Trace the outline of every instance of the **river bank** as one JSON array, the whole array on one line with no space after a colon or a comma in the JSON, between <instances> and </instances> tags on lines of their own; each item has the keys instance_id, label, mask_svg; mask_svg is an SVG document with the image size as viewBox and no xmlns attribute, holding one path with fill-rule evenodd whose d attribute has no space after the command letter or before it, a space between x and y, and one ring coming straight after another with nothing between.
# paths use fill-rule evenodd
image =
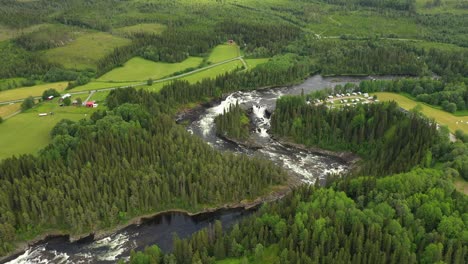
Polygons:
<instances>
[{"instance_id":1,"label":"river bank","mask_svg":"<svg viewBox=\"0 0 468 264\"><path fill-rule=\"evenodd\" d=\"M290 179L288 178L284 185L276 186L271 187L268 193L253 200L245 200L225 204L215 207L208 207L201 210L193 212L183 209L169 209L157 212L134 217L123 224L118 225L109 229L97 230L93 232L73 235L65 231L57 230L51 230L44 233L31 240L18 243L15 250L6 256L0 257L0 263L5 263L14 260L26 252L29 248L46 243L50 240L60 238L70 243L77 243L90 242L102 239L132 226L137 226L150 221L155 218L172 213L181 213L190 216L198 216L223 210L240 209L245 210L249 210L259 206L264 203L272 202L282 198L290 192L298 184L298 180Z\"/></svg>"}]
</instances>

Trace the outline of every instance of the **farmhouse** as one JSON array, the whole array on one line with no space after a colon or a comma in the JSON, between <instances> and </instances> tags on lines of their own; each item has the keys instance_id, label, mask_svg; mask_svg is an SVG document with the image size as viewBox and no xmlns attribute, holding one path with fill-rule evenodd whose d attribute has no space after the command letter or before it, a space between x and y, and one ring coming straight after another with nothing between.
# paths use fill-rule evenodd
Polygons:
<instances>
[{"instance_id":1,"label":"farmhouse","mask_svg":"<svg viewBox=\"0 0 468 264\"><path fill-rule=\"evenodd\" d=\"M86 107L92 107L90 108L94 107L95 102L93 101L90 101L86 102Z\"/></svg>"},{"instance_id":2,"label":"farmhouse","mask_svg":"<svg viewBox=\"0 0 468 264\"><path fill-rule=\"evenodd\" d=\"M68 93L64 95L60 98L63 100L67 98L71 97L71 94Z\"/></svg>"}]
</instances>

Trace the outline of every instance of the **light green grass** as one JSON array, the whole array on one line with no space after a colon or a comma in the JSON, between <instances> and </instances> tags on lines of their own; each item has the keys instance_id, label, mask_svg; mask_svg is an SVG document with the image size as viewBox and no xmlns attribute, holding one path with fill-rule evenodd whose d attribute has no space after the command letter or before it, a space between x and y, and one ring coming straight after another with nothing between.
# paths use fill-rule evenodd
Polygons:
<instances>
[{"instance_id":1,"label":"light green grass","mask_svg":"<svg viewBox=\"0 0 468 264\"><path fill-rule=\"evenodd\" d=\"M98 60L100 59L117 47L130 44L131 40L111 35L110 33L98 32L90 33L88 32L83 32L79 33L76 39L67 45L49 50L44 53L45 57L51 62L60 64L67 68L84 69L90 68L95 70Z\"/></svg>"},{"instance_id":2,"label":"light green grass","mask_svg":"<svg viewBox=\"0 0 468 264\"><path fill-rule=\"evenodd\" d=\"M69 106L71 107L59 107L57 101L55 100L51 102L45 102L38 106L24 113L19 114L3 122L0 126L0 160L14 155L25 154L34 154L51 142L50 132L57 122L63 119L68 119L76 121L90 116L91 113L97 110L89 108ZM43 117L39 117L37 113L48 112L54 112L54 115L50 115Z\"/></svg>"},{"instance_id":3,"label":"light green grass","mask_svg":"<svg viewBox=\"0 0 468 264\"><path fill-rule=\"evenodd\" d=\"M0 101L7 101L23 99L28 97L29 96L41 96L44 91L51 88L55 89L60 92L64 90L67 87L68 83L66 82L57 82L59 83L54 83L35 85L36 86L18 88L9 90L3 91L0 92Z\"/></svg>"},{"instance_id":4,"label":"light green grass","mask_svg":"<svg viewBox=\"0 0 468 264\"><path fill-rule=\"evenodd\" d=\"M412 109L418 105L420 105L422 108L421 112L425 115L431 118L434 118L435 121L442 125L447 125L451 132L454 132L459 129L467 133L468 133L468 116L459 117L444 111L434 108L430 106L410 99L404 96L399 94L383 92L375 93L380 101L394 101L398 103L401 107L407 110Z\"/></svg>"},{"instance_id":5,"label":"light green grass","mask_svg":"<svg viewBox=\"0 0 468 264\"><path fill-rule=\"evenodd\" d=\"M202 80L206 78L214 78L218 76L227 72L230 72L234 70L243 66L239 60L234 61L230 62L209 69L186 76L177 80L186 80L191 83L195 83ZM171 81L156 83L151 86L145 86L145 88L156 92L162 89L163 86L170 83Z\"/></svg>"},{"instance_id":6,"label":"light green grass","mask_svg":"<svg viewBox=\"0 0 468 264\"><path fill-rule=\"evenodd\" d=\"M141 23L143 24L138 24L114 29L112 32L115 34L126 36L131 36L132 34L139 33L146 33L159 34L163 32L166 28L166 26L161 24L153 23Z\"/></svg>"},{"instance_id":7,"label":"light green grass","mask_svg":"<svg viewBox=\"0 0 468 264\"><path fill-rule=\"evenodd\" d=\"M89 91L93 90L100 89L115 87L120 87L127 86L138 83L140 82L91 82L87 84L82 86L77 87L71 90L71 92L84 91Z\"/></svg>"},{"instance_id":8,"label":"light green grass","mask_svg":"<svg viewBox=\"0 0 468 264\"><path fill-rule=\"evenodd\" d=\"M100 107L105 100L108 95L109 95L110 91L105 91L103 92L98 92L94 93L90 99L90 100L95 101L95 102L100 104Z\"/></svg>"},{"instance_id":9,"label":"light green grass","mask_svg":"<svg viewBox=\"0 0 468 264\"><path fill-rule=\"evenodd\" d=\"M173 63L155 62L143 59L139 57L135 57L125 63L123 67L116 68L102 76L97 80L102 81L145 81L150 78L155 79L159 79L181 71L185 70L189 68L196 68L202 63L203 59L196 57L191 57L179 63Z\"/></svg>"},{"instance_id":10,"label":"light green grass","mask_svg":"<svg viewBox=\"0 0 468 264\"><path fill-rule=\"evenodd\" d=\"M239 49L237 45L230 45L226 44L224 45L219 45L214 48L210 54L208 58L209 63L210 62L215 63L227 60L238 57L240 56Z\"/></svg>"},{"instance_id":11,"label":"light green grass","mask_svg":"<svg viewBox=\"0 0 468 264\"><path fill-rule=\"evenodd\" d=\"M247 64L249 68L250 70L250 68L254 68L259 65L262 64L263 64L269 61L269 58L260 58L258 59L244 59L244 60Z\"/></svg>"}]
</instances>

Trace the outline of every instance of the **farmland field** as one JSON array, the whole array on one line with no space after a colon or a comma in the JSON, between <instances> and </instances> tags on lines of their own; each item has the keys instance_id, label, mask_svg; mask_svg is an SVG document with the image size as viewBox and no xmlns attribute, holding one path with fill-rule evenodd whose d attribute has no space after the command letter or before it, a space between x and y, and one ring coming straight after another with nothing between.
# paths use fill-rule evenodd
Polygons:
<instances>
[{"instance_id":1,"label":"farmland field","mask_svg":"<svg viewBox=\"0 0 468 264\"><path fill-rule=\"evenodd\" d=\"M237 45L219 45L213 49L209 56L208 61L214 63L220 62L240 56L239 49Z\"/></svg>"},{"instance_id":2,"label":"farmland field","mask_svg":"<svg viewBox=\"0 0 468 264\"><path fill-rule=\"evenodd\" d=\"M238 60L237 60L230 62L199 72L183 77L177 80L186 80L191 83L195 83L202 80L206 78L214 78L218 76L227 72L230 72L234 70L243 66L242 62ZM159 91L165 85L171 82L172 81L168 81L166 82L156 83L151 86L146 86L149 90L154 91Z\"/></svg>"},{"instance_id":3,"label":"farmland field","mask_svg":"<svg viewBox=\"0 0 468 264\"><path fill-rule=\"evenodd\" d=\"M173 63L155 62L138 57L135 57L126 62L124 66L115 69L107 73L98 79L100 81L145 81L150 78L155 79L159 79L177 72L190 68L195 68L199 66L202 61L202 58L195 57L191 57L179 63Z\"/></svg>"},{"instance_id":4,"label":"farmland field","mask_svg":"<svg viewBox=\"0 0 468 264\"><path fill-rule=\"evenodd\" d=\"M451 132L453 132L459 129L465 131L463 132L468 133L468 116L459 117L447 112L434 108L423 103L417 102L399 94L383 92L375 93L380 101L394 101L398 103L403 109L409 110L413 108L419 104L422 108L421 112L425 115L431 118L434 118L436 122L442 125L447 125Z\"/></svg>"},{"instance_id":5,"label":"farmland field","mask_svg":"<svg viewBox=\"0 0 468 264\"><path fill-rule=\"evenodd\" d=\"M49 61L60 64L67 68L85 69L89 68L94 69L98 60L117 47L125 45L130 43L130 40L112 35L108 33L101 32L89 33L82 32L74 41L62 47L46 50L45 55Z\"/></svg>"},{"instance_id":6,"label":"farmland field","mask_svg":"<svg viewBox=\"0 0 468 264\"><path fill-rule=\"evenodd\" d=\"M4 118L4 120L6 116L7 117L20 110L21 106L21 103L17 103L13 104L5 105L0 105L0 117Z\"/></svg>"},{"instance_id":7,"label":"farmland field","mask_svg":"<svg viewBox=\"0 0 468 264\"><path fill-rule=\"evenodd\" d=\"M140 83L138 82L91 82L87 84L82 86L77 87L71 90L72 92L83 91L89 91L97 89L101 89L115 87L129 86L135 84Z\"/></svg>"},{"instance_id":8,"label":"farmland field","mask_svg":"<svg viewBox=\"0 0 468 264\"><path fill-rule=\"evenodd\" d=\"M42 84L29 87L25 87L13 89L8 90L0 92L0 101L6 101L22 99L26 98L29 96L41 96L43 92L44 91L51 88L55 89L60 92L64 90L67 87L68 83L66 82L58 82L56 83Z\"/></svg>"},{"instance_id":9,"label":"farmland field","mask_svg":"<svg viewBox=\"0 0 468 264\"><path fill-rule=\"evenodd\" d=\"M32 109L24 113L19 114L3 122L0 126L0 160L13 155L35 153L51 142L50 133L51 129L62 119L68 119L76 121L85 118L98 109L71 106L67 107L59 107L56 99L49 102L45 102ZM50 115L43 117L38 116L39 113L48 113L53 111L55 115Z\"/></svg>"}]
</instances>

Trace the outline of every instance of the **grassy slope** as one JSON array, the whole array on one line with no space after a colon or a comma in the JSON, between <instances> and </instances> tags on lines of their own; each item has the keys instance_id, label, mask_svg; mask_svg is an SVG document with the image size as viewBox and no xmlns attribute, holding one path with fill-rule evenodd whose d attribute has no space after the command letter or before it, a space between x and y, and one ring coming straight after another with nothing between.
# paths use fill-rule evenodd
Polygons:
<instances>
[{"instance_id":1,"label":"grassy slope","mask_svg":"<svg viewBox=\"0 0 468 264\"><path fill-rule=\"evenodd\" d=\"M65 67L70 68L82 69L91 68L96 68L97 61L115 48L121 46L125 45L130 43L131 40L111 35L111 34L102 32L88 33L83 32L72 42L62 47L51 49L46 51L45 54L49 61L61 64Z\"/></svg>"},{"instance_id":2,"label":"grassy slope","mask_svg":"<svg viewBox=\"0 0 468 264\"><path fill-rule=\"evenodd\" d=\"M166 26L161 24L153 23L141 23L143 24L138 24L130 26L122 27L112 30L112 33L125 36L130 36L135 33L148 33L159 34L163 32L166 28Z\"/></svg>"},{"instance_id":3,"label":"grassy slope","mask_svg":"<svg viewBox=\"0 0 468 264\"><path fill-rule=\"evenodd\" d=\"M107 73L98 79L98 81L145 81L151 78L155 79L159 79L177 72L184 70L188 68L194 68L200 65L203 59L196 57L191 57L179 63L173 63L155 62L143 59L144 58L135 57L125 63L126 64L122 67L117 68Z\"/></svg>"},{"instance_id":4,"label":"grassy slope","mask_svg":"<svg viewBox=\"0 0 468 264\"><path fill-rule=\"evenodd\" d=\"M453 132L458 129L462 130L466 133L468 133L468 116L458 117L454 115L444 111L434 108L423 103L417 102L399 94L383 92L378 92L380 93L375 93L380 101L395 101L403 108L409 110L413 108L417 105L421 105L422 109L422 113L429 117L434 118L438 123L443 125L447 125L449 129ZM460 121L464 122L462 125Z\"/></svg>"},{"instance_id":5,"label":"grassy slope","mask_svg":"<svg viewBox=\"0 0 468 264\"><path fill-rule=\"evenodd\" d=\"M77 121L88 116L97 109L69 106L71 107L59 107L56 100L45 102L38 106L5 121L0 126L0 160L15 155L30 153L35 153L50 143L50 137L49 133L56 123L63 119L68 119ZM37 113L44 113L54 112L54 115L39 117Z\"/></svg>"},{"instance_id":6,"label":"grassy slope","mask_svg":"<svg viewBox=\"0 0 468 264\"><path fill-rule=\"evenodd\" d=\"M246 258L247 262L247 263L256 264L268 264L275 263L279 260L279 256L278 249L277 245L273 245L268 247L263 250L263 254L262 255L258 257L250 256ZM230 258L218 261L216 261L216 264L242 264L244 259L244 257L240 257L242 258Z\"/></svg>"},{"instance_id":7,"label":"grassy slope","mask_svg":"<svg viewBox=\"0 0 468 264\"><path fill-rule=\"evenodd\" d=\"M195 83L202 80L206 78L214 78L217 76L236 69L236 68L240 68L244 65L238 60L227 63L199 72L190 75L179 79L182 80L186 80L191 83ZM156 92L162 89L163 86L171 82L172 81L168 81L166 82L156 83L151 86L146 86L144 87L148 89Z\"/></svg>"},{"instance_id":8,"label":"grassy slope","mask_svg":"<svg viewBox=\"0 0 468 264\"><path fill-rule=\"evenodd\" d=\"M29 96L41 96L43 92L44 91L51 88L55 89L60 92L61 91L62 91L67 87L68 83L66 82L58 82L56 83L42 84L29 87L25 87L13 89L8 90L0 92L0 101L5 101L16 100L25 98Z\"/></svg>"},{"instance_id":9,"label":"grassy slope","mask_svg":"<svg viewBox=\"0 0 468 264\"><path fill-rule=\"evenodd\" d=\"M208 59L209 62L215 63L219 62L238 57L240 54L239 49L237 45L219 45L213 49Z\"/></svg>"}]
</instances>

